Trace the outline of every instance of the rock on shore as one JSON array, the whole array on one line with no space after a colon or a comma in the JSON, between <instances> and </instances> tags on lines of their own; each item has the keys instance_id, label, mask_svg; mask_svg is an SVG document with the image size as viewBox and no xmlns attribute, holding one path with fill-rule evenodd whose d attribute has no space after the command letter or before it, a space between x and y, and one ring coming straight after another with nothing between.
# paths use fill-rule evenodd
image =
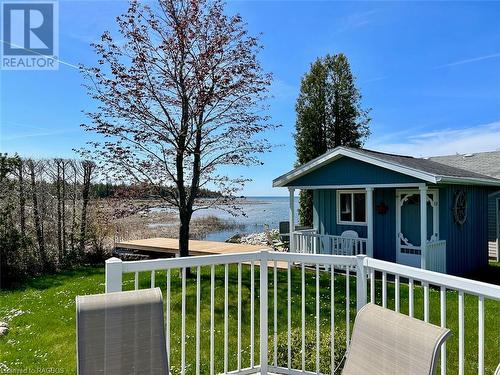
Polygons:
<instances>
[{"instance_id":1,"label":"rock on shore","mask_svg":"<svg viewBox=\"0 0 500 375\"><path fill-rule=\"evenodd\" d=\"M277 250L281 249L284 245L279 239L279 231L276 229L274 229L259 233L254 233L246 235L236 235L230 238L227 242L239 243L253 245L271 246L273 249Z\"/></svg>"}]
</instances>

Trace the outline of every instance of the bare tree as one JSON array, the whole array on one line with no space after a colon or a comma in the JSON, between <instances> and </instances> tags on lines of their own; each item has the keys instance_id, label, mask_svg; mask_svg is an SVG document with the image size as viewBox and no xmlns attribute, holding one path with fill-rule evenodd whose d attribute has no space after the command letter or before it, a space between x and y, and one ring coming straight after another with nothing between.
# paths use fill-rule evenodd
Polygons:
<instances>
[{"instance_id":1,"label":"bare tree","mask_svg":"<svg viewBox=\"0 0 500 375\"><path fill-rule=\"evenodd\" d=\"M66 257L67 250L66 229L66 184L67 186L66 177L66 167L70 164L70 160L62 160L61 166L62 184L62 236L62 240L63 256Z\"/></svg>"},{"instance_id":2,"label":"bare tree","mask_svg":"<svg viewBox=\"0 0 500 375\"><path fill-rule=\"evenodd\" d=\"M87 224L87 211L88 205L90 198L90 186L93 172L96 166L93 162L89 161L83 161L81 164L83 173L82 188L82 201L81 222L80 233L79 256L81 260L85 249L86 234Z\"/></svg>"},{"instance_id":3,"label":"bare tree","mask_svg":"<svg viewBox=\"0 0 500 375\"><path fill-rule=\"evenodd\" d=\"M26 234L26 198L24 188L24 174L23 176L24 168L24 161L21 159L19 159L18 166L18 173L17 178L18 176L19 199L19 209L20 231L21 235L23 238Z\"/></svg>"},{"instance_id":4,"label":"bare tree","mask_svg":"<svg viewBox=\"0 0 500 375\"><path fill-rule=\"evenodd\" d=\"M180 218L179 245L181 257L188 255L189 224L194 210L208 207L194 205L201 187L209 187L222 193L222 198L210 204L229 202L234 195L248 180L242 177L230 177L226 168L235 165L246 166L260 164L257 154L270 150L270 145L260 134L273 127L265 113L265 102L272 76L263 71L257 58L261 46L257 38L248 34L246 26L239 15L229 16L225 14L224 3L217 0L160 0L151 7L132 0L127 12L116 19L123 42L118 43L109 32L104 32L100 43L93 44L99 57L98 67L81 67L88 80L88 91L90 96L99 102L98 110L88 114L92 124L82 125L88 130L103 135L103 141L92 143L93 160L98 160L113 178L136 183L147 183L151 192L178 209Z\"/></svg>"},{"instance_id":5,"label":"bare tree","mask_svg":"<svg viewBox=\"0 0 500 375\"><path fill-rule=\"evenodd\" d=\"M70 237L71 247L71 256L74 258L76 255L76 242L77 234L76 236L77 226L77 213L76 211L78 195L78 172L79 174L78 165L76 162L71 162L72 172L72 195L71 200L72 208L71 206L72 216L72 220Z\"/></svg>"},{"instance_id":6,"label":"bare tree","mask_svg":"<svg viewBox=\"0 0 500 375\"><path fill-rule=\"evenodd\" d=\"M39 173L41 167L39 162L30 159L28 162L28 166L30 174L30 180L31 184L33 220L35 229L38 246L39 255L41 263L42 269L45 269L47 264L47 257L46 253L43 226L43 221L41 217L40 208L38 200L36 175L38 171Z\"/></svg>"},{"instance_id":7,"label":"bare tree","mask_svg":"<svg viewBox=\"0 0 500 375\"><path fill-rule=\"evenodd\" d=\"M61 167L64 161L60 158L56 158L49 164L48 173L52 178L54 186L56 192L57 210L57 217L56 221L57 225L57 237L58 261L60 265L63 261L64 255L63 245L62 236L63 238L62 231L62 184Z\"/></svg>"}]
</instances>

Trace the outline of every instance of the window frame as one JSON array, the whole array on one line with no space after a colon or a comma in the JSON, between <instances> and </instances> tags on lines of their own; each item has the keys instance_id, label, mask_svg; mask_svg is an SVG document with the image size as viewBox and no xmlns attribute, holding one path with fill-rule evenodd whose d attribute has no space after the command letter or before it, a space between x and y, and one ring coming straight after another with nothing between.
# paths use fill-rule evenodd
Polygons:
<instances>
[{"instance_id":1,"label":"window frame","mask_svg":"<svg viewBox=\"0 0 500 375\"><path fill-rule=\"evenodd\" d=\"M367 221L368 211L366 195L366 190L358 189L353 189L349 190L337 190L336 199L336 219L338 225L346 225L367 226ZM341 215L340 198L341 194L350 194L352 211L351 214L351 219L354 219L354 214L355 210L354 205L354 194L363 194L365 202L365 221L345 221L341 220Z\"/></svg>"}]
</instances>

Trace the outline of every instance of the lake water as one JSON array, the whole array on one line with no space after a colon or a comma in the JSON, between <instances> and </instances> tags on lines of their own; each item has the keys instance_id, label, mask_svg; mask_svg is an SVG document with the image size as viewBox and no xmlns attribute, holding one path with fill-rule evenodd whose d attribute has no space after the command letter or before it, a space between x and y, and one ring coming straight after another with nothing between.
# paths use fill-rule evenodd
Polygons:
<instances>
[{"instance_id":1,"label":"lake water","mask_svg":"<svg viewBox=\"0 0 500 375\"><path fill-rule=\"evenodd\" d=\"M247 203L239 206L243 209L245 216L234 216L220 209L209 209L197 211L192 216L197 217L216 216L221 219L233 223L237 224L237 228L229 230L219 231L208 233L203 239L213 241L224 241L236 234L262 233L267 225L271 229L278 229L280 221L288 221L289 217L289 197L246 197ZM296 213L295 216L297 219L298 199L296 196L294 205Z\"/></svg>"}]
</instances>

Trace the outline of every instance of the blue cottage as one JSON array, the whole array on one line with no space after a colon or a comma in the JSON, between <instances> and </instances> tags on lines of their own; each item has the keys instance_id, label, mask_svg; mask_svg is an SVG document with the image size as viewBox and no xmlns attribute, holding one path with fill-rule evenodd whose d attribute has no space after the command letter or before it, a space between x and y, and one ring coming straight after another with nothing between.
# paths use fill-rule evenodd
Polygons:
<instances>
[{"instance_id":1,"label":"blue cottage","mask_svg":"<svg viewBox=\"0 0 500 375\"><path fill-rule=\"evenodd\" d=\"M488 198L500 190L500 179L433 160L344 147L338 147L321 156L273 180L273 187L287 187L290 194L290 223L295 223L293 195L296 189L313 190L313 229L294 230L290 237L290 251L332 254L365 254L376 258L454 275L463 275L488 264Z\"/></svg>"}]
</instances>

